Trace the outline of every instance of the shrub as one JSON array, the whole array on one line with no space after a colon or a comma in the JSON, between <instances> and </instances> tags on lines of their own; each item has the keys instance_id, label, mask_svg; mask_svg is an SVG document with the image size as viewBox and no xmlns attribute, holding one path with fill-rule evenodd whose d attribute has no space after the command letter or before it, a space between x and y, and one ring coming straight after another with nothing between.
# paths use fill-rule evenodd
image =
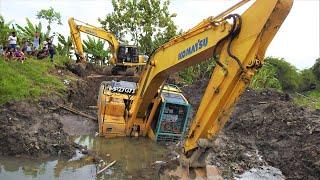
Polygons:
<instances>
[{"instance_id":1,"label":"shrub","mask_svg":"<svg viewBox=\"0 0 320 180\"><path fill-rule=\"evenodd\" d=\"M267 62L271 64L276 70L276 77L279 81L281 84L283 90L286 91L297 91L299 87L300 83L300 79L299 74L294 66L287 62L282 58L267 57L265 60Z\"/></svg>"},{"instance_id":2,"label":"shrub","mask_svg":"<svg viewBox=\"0 0 320 180\"><path fill-rule=\"evenodd\" d=\"M275 89L282 90L282 87L280 82L277 78L277 70L271 63L267 61L264 65L257 73L253 78L251 82L250 87L254 88L255 89L273 88Z\"/></svg>"}]
</instances>

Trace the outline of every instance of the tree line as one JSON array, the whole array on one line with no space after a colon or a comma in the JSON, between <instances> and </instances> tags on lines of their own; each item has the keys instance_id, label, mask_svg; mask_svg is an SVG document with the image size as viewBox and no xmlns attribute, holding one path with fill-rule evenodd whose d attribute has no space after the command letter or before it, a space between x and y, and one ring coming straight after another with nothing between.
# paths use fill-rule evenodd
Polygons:
<instances>
[{"instance_id":1,"label":"tree line","mask_svg":"<svg viewBox=\"0 0 320 180\"><path fill-rule=\"evenodd\" d=\"M283 58L267 57L264 65L258 72L251 83L251 87L259 89L262 88L273 88L284 91L289 92L304 92L314 90L320 90L320 58L316 59L315 63L312 67L303 70L299 70L284 59Z\"/></svg>"}]
</instances>

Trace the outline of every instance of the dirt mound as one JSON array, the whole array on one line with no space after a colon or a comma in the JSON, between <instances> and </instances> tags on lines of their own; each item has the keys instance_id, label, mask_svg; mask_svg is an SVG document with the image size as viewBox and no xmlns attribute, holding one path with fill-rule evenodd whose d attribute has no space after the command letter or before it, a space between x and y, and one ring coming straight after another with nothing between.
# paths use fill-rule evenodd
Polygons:
<instances>
[{"instance_id":1,"label":"dirt mound","mask_svg":"<svg viewBox=\"0 0 320 180\"><path fill-rule=\"evenodd\" d=\"M71 157L75 153L74 142L69 138L68 134L63 131L63 126L59 120L51 114L46 113L47 110L38 104L26 101L22 101L18 102L9 102L0 107L0 155L20 155L30 157L45 157L55 155L60 155L66 157Z\"/></svg>"},{"instance_id":2,"label":"dirt mound","mask_svg":"<svg viewBox=\"0 0 320 180\"><path fill-rule=\"evenodd\" d=\"M70 102L77 108L84 111L89 111L88 108L90 106L96 106L97 103L99 90L101 82L106 81L119 81L123 80L124 81L136 82L140 79L138 77L134 76L123 77L119 76L109 76L94 74L93 74L83 79L79 79L78 81L71 83L68 92L68 101Z\"/></svg>"},{"instance_id":3,"label":"dirt mound","mask_svg":"<svg viewBox=\"0 0 320 180\"><path fill-rule=\"evenodd\" d=\"M84 77L89 75L92 74L103 74L103 68L101 66L95 65L91 63L84 64L82 63L68 63L70 64L66 64L66 68L73 73L80 77Z\"/></svg>"},{"instance_id":4,"label":"dirt mound","mask_svg":"<svg viewBox=\"0 0 320 180\"><path fill-rule=\"evenodd\" d=\"M264 165L270 165L279 168L288 179L317 179L320 175L320 117L318 112L312 112L311 110L295 105L289 95L271 90L266 90L259 92L252 90L246 90L235 107L233 114L223 130L218 136L216 140L217 147L211 150L213 152L209 157L209 162L219 167L224 177L231 178L236 174L240 174L253 167L258 167ZM205 81L200 81L192 85L183 89L194 109L197 109L202 95L204 91L204 86L208 83Z\"/></svg>"},{"instance_id":5,"label":"dirt mound","mask_svg":"<svg viewBox=\"0 0 320 180\"><path fill-rule=\"evenodd\" d=\"M226 136L231 138L241 145L242 144L247 148L255 149L269 165L279 168L288 179L317 179L320 175L320 117L309 110L295 105L288 95L269 90L257 92L248 89L237 105L232 117L226 126L225 131Z\"/></svg>"}]
</instances>

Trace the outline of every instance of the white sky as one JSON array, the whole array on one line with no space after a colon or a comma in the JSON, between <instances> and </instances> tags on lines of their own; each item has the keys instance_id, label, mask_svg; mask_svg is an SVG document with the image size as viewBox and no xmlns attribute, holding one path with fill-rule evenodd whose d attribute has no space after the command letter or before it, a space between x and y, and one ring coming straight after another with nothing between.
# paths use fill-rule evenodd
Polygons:
<instances>
[{"instance_id":1,"label":"white sky","mask_svg":"<svg viewBox=\"0 0 320 180\"><path fill-rule=\"evenodd\" d=\"M269 47L266 56L282 57L299 69L307 68L312 66L317 58L320 57L319 48L319 0L295 0L292 10L273 41ZM69 30L67 20L70 16L94 25L99 26L98 17L103 17L113 10L110 0L22 0L0 0L0 13L7 21L12 20L16 23L23 25L26 24L25 18L27 17L34 22L39 22L35 15L41 9L46 9L52 7L61 13L63 26L53 26L52 30L65 35L69 35ZM211 16L215 16L240 0L171 0L170 9L170 13L177 13L177 16L174 20L178 27L184 30L191 28L203 19Z\"/></svg>"}]
</instances>

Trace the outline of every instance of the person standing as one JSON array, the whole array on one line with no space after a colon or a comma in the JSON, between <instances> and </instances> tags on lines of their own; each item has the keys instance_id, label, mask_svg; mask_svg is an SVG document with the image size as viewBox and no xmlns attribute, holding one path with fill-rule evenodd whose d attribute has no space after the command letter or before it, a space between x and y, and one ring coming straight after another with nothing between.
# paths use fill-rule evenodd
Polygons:
<instances>
[{"instance_id":1,"label":"person standing","mask_svg":"<svg viewBox=\"0 0 320 180\"><path fill-rule=\"evenodd\" d=\"M38 49L40 45L40 36L38 32L36 32L34 38L33 42L33 46L35 50L39 50Z\"/></svg>"},{"instance_id":2,"label":"person standing","mask_svg":"<svg viewBox=\"0 0 320 180\"><path fill-rule=\"evenodd\" d=\"M51 38L47 38L47 49L49 52L50 57L50 61L53 62L53 58L55 53L54 46L52 42L52 38L50 39Z\"/></svg>"},{"instance_id":3,"label":"person standing","mask_svg":"<svg viewBox=\"0 0 320 180\"><path fill-rule=\"evenodd\" d=\"M13 31L9 37L8 39L9 47L10 48L11 48L15 49L17 44L17 41L16 32Z\"/></svg>"}]
</instances>

